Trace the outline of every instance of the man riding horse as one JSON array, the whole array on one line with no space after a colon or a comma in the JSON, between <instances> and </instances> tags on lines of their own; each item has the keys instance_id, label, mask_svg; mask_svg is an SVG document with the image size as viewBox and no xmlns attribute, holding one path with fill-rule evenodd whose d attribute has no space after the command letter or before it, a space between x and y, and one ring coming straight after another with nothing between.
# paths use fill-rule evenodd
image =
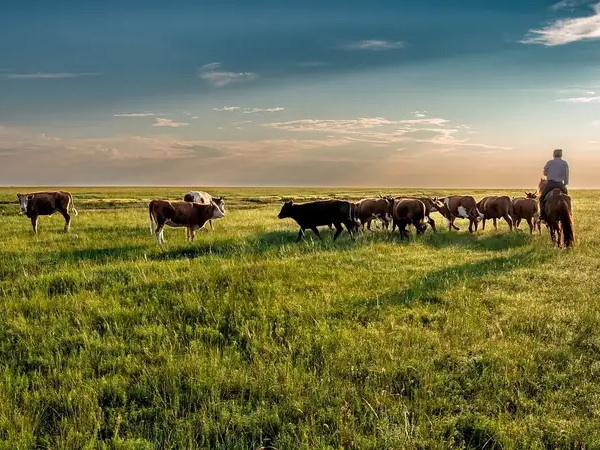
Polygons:
<instances>
[{"instance_id":1,"label":"man riding horse","mask_svg":"<svg viewBox=\"0 0 600 450\"><path fill-rule=\"evenodd\" d=\"M543 170L543 175L546 176L547 181L541 191L541 194L539 199L540 205L540 220L546 221L545 203L547 195L555 189L560 189L564 194L568 194L567 186L569 182L569 167L567 162L562 159L562 149L556 149L553 153L554 158L546 163Z\"/></svg>"}]
</instances>

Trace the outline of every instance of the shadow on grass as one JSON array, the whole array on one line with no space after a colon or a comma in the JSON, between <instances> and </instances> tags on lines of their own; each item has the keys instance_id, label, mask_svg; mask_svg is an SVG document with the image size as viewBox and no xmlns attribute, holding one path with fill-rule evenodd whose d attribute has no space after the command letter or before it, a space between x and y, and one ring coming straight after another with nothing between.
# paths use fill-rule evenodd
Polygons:
<instances>
[{"instance_id":1,"label":"shadow on grass","mask_svg":"<svg viewBox=\"0 0 600 450\"><path fill-rule=\"evenodd\" d=\"M369 314L374 310L391 306L405 306L410 307L415 301L424 304L443 304L452 300L444 297L445 293L454 286L462 284L472 284L475 290L482 277L500 275L524 267L531 267L542 263L547 260L550 256L546 254L538 254L531 250L507 256L502 256L475 262L451 266L428 273L411 283L409 287L396 291L392 291L378 297L357 299L348 303L344 301L344 306L334 315L345 316L349 315L360 316L364 314Z\"/></svg>"},{"instance_id":2,"label":"shadow on grass","mask_svg":"<svg viewBox=\"0 0 600 450\"><path fill-rule=\"evenodd\" d=\"M428 233L422 239L423 244L427 245L434 248L447 248L456 247L465 248L470 250L489 251L497 251L520 247L531 243L531 237L529 234L513 232L488 232L482 233L448 232Z\"/></svg>"},{"instance_id":3,"label":"shadow on grass","mask_svg":"<svg viewBox=\"0 0 600 450\"><path fill-rule=\"evenodd\" d=\"M146 247L139 245L129 245L131 246L80 249L40 254L40 262L44 264L68 261L84 261L107 262L119 260L130 260L139 258Z\"/></svg>"}]
</instances>

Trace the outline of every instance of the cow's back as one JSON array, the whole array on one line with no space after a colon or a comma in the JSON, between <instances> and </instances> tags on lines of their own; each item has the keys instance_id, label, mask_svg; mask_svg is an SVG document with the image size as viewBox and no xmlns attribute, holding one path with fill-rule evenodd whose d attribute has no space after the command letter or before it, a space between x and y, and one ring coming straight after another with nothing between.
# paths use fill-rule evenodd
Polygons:
<instances>
[{"instance_id":1,"label":"cow's back","mask_svg":"<svg viewBox=\"0 0 600 450\"><path fill-rule=\"evenodd\" d=\"M49 215L56 211L67 211L71 197L70 193L62 191L56 192L39 192L31 194L33 198L30 205L28 205L28 209L31 213L39 215Z\"/></svg>"},{"instance_id":2,"label":"cow's back","mask_svg":"<svg viewBox=\"0 0 600 450\"><path fill-rule=\"evenodd\" d=\"M426 214L426 207L424 203L420 199L414 198L402 198L395 201L393 208L393 216L394 220L408 220L415 219L420 220L424 218Z\"/></svg>"},{"instance_id":3,"label":"cow's back","mask_svg":"<svg viewBox=\"0 0 600 450\"><path fill-rule=\"evenodd\" d=\"M332 223L340 223L351 219L351 202L339 200L325 200L294 205L292 218L298 222L301 226L306 227L328 225Z\"/></svg>"},{"instance_id":4,"label":"cow's back","mask_svg":"<svg viewBox=\"0 0 600 450\"><path fill-rule=\"evenodd\" d=\"M205 192L201 191L191 191L184 195L184 201L189 202L194 202L199 203L210 204L212 200L212 196L209 194Z\"/></svg>"}]
</instances>

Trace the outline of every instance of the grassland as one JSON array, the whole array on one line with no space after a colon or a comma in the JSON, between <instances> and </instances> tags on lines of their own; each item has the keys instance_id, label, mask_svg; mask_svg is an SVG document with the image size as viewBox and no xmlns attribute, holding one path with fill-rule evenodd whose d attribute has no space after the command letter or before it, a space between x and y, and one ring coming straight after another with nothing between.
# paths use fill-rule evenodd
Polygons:
<instances>
[{"instance_id":1,"label":"grassland","mask_svg":"<svg viewBox=\"0 0 600 450\"><path fill-rule=\"evenodd\" d=\"M281 199L356 198L397 190L303 189L223 189L229 213L211 231L200 231L194 244L186 244L183 229L165 229L166 246L160 250L149 233L146 205L150 198L179 198L185 188L71 188L80 214L73 219L73 236L62 234L62 217L40 218L40 236L33 236L28 219L18 214L14 188L0 191L0 448L112 448L116 449L275 448L600 448L600 338L598 192L573 192L578 243L572 252L552 248L547 234L508 233L506 224L476 234L443 231L404 243L383 231L361 235L354 243L344 233L335 244L327 230L321 243L309 231L307 241L295 244L296 224L276 219Z\"/></svg>"}]
</instances>

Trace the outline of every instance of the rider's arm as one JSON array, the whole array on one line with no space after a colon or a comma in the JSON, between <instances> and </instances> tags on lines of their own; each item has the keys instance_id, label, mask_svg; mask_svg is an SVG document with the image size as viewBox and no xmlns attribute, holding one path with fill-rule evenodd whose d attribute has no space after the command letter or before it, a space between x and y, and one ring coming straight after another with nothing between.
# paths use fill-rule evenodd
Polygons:
<instances>
[{"instance_id":1,"label":"rider's arm","mask_svg":"<svg viewBox=\"0 0 600 450\"><path fill-rule=\"evenodd\" d=\"M565 183L563 184L568 185L569 183L569 167L567 162L565 160Z\"/></svg>"},{"instance_id":2,"label":"rider's arm","mask_svg":"<svg viewBox=\"0 0 600 450\"><path fill-rule=\"evenodd\" d=\"M546 176L547 176L548 169L550 164L550 161L548 161L544 167L543 170L543 175Z\"/></svg>"}]
</instances>

